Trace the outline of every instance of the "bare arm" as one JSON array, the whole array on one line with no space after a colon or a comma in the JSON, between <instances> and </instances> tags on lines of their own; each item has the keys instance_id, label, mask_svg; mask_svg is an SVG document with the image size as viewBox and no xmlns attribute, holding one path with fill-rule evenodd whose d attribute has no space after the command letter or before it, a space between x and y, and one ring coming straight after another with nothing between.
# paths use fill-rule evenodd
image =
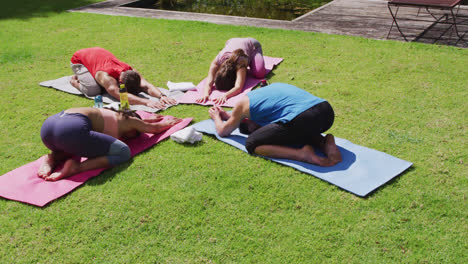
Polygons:
<instances>
[{"instance_id":1,"label":"bare arm","mask_svg":"<svg viewBox=\"0 0 468 264\"><path fill-rule=\"evenodd\" d=\"M207 82L205 86L203 88L203 93L202 97L198 98L196 101L200 103L207 101L211 93L212 88L214 84L214 81L215 75L219 67L215 58L212 62L208 73Z\"/></svg>"},{"instance_id":2,"label":"bare arm","mask_svg":"<svg viewBox=\"0 0 468 264\"><path fill-rule=\"evenodd\" d=\"M107 73L102 71L96 73L95 79L110 95L116 99L120 99L119 88L118 81ZM151 101L147 99L136 96L128 92L128 99L130 104L135 105L145 105L149 107L161 109L165 107L157 102Z\"/></svg>"},{"instance_id":3,"label":"bare arm","mask_svg":"<svg viewBox=\"0 0 468 264\"><path fill-rule=\"evenodd\" d=\"M149 82L140 74L141 80L140 86L143 91L152 96L160 99L160 103L164 105L173 105L177 103L176 99L169 98L164 94L162 93L160 89Z\"/></svg>"},{"instance_id":4,"label":"bare arm","mask_svg":"<svg viewBox=\"0 0 468 264\"><path fill-rule=\"evenodd\" d=\"M249 101L247 96L244 96L236 105L233 110L231 114L225 112L221 107L217 106L212 107L209 111L210 116L214 121L217 133L222 137L226 137L230 135L237 127L239 127L241 121L245 118L249 116ZM222 120L226 118L228 119L225 122Z\"/></svg>"},{"instance_id":5,"label":"bare arm","mask_svg":"<svg viewBox=\"0 0 468 264\"><path fill-rule=\"evenodd\" d=\"M162 117L157 117L154 119L142 120L135 118L130 118L129 121L134 129L141 133L148 133L155 134L160 133L170 128L181 121L181 119L177 118L169 119L171 120L162 121Z\"/></svg>"},{"instance_id":6,"label":"bare arm","mask_svg":"<svg viewBox=\"0 0 468 264\"><path fill-rule=\"evenodd\" d=\"M146 93L154 97L160 98L163 95L159 88L155 86L149 82L140 74L141 81L140 84L141 89Z\"/></svg>"}]
</instances>

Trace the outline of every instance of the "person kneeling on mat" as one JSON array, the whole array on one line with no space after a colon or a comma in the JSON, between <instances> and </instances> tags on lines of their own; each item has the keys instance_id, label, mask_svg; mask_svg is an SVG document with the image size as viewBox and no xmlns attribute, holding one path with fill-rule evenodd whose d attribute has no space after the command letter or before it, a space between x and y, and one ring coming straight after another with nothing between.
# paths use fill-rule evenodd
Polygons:
<instances>
[{"instance_id":1,"label":"person kneeling on mat","mask_svg":"<svg viewBox=\"0 0 468 264\"><path fill-rule=\"evenodd\" d=\"M46 147L51 150L38 170L38 176L49 181L55 181L85 171L117 165L127 161L131 158L130 148L121 140L135 137L142 133L161 133L178 123L182 120L177 118L165 121L161 115L155 115L148 119L143 120L134 112L127 113L117 112L108 109L88 108L72 108L49 117L43 124L41 130L41 138ZM55 168L61 161L65 161L63 169L57 172L53 172ZM89 158L81 163L73 159L73 156Z\"/></svg>"},{"instance_id":2,"label":"person kneeling on mat","mask_svg":"<svg viewBox=\"0 0 468 264\"><path fill-rule=\"evenodd\" d=\"M121 61L109 51L99 47L80 49L74 53L71 59L71 67L74 74L70 80L70 84L87 96L95 96L101 94L103 89L117 100L119 97L119 90L120 84L125 84L129 94L128 95L129 103L133 105L144 105L152 108L163 109L168 106L176 104L177 101L164 95L160 89L149 82L138 72L129 65ZM159 102L137 96L140 92L144 92L154 97L159 98Z\"/></svg>"},{"instance_id":3,"label":"person kneeling on mat","mask_svg":"<svg viewBox=\"0 0 468 264\"><path fill-rule=\"evenodd\" d=\"M251 38L232 38L227 41L224 48L220 51L213 61L211 62L206 83L203 88L203 95L195 101L199 103L207 102L213 89L227 91L224 95L213 100L215 104L224 104L226 100L240 93L241 93L247 78L247 73L256 78L265 78L266 72L265 63L261 44L258 40Z\"/></svg>"},{"instance_id":4,"label":"person kneeling on mat","mask_svg":"<svg viewBox=\"0 0 468 264\"><path fill-rule=\"evenodd\" d=\"M249 134L246 142L246 148L249 153L275 158L296 160L326 167L334 165L342 161L341 154L335 142L333 134L324 135L320 134L330 129L334 121L334 111L328 102L292 85L281 83L276 83L256 89L243 96L235 106L230 114L218 106L210 107L209 113L215 124L217 133L222 137L228 137L238 126L243 134ZM315 153L314 147L323 152L327 157L321 157ZM287 145L301 144L305 146L298 149Z\"/></svg>"}]
</instances>

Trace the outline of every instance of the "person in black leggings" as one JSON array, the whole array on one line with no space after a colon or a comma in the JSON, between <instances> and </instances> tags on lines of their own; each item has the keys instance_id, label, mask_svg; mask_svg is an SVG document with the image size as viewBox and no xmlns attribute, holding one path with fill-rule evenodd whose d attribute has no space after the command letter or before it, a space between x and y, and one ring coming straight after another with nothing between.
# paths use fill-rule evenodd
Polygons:
<instances>
[{"instance_id":1,"label":"person in black leggings","mask_svg":"<svg viewBox=\"0 0 468 264\"><path fill-rule=\"evenodd\" d=\"M210 108L209 113L215 124L217 132L222 137L229 136L232 131L238 127L244 134L249 134L246 144L246 148L249 153L275 158L291 159L305 162L321 166L332 166L342 161L341 153L335 143L334 136L330 134L324 136L321 134L330 129L334 121L334 111L330 104L325 100L311 94L306 91L292 85L281 83L275 83L268 86L251 91L240 100L235 106L231 114L217 106ZM325 157L318 156L315 152L314 147L323 152ZM289 145L305 145L300 148L294 148Z\"/></svg>"}]
</instances>

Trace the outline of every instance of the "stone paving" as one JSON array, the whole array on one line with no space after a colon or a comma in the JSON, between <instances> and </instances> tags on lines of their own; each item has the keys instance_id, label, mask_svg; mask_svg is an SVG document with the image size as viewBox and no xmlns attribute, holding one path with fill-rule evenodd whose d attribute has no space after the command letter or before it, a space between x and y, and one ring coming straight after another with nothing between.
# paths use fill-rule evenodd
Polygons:
<instances>
[{"instance_id":1,"label":"stone paving","mask_svg":"<svg viewBox=\"0 0 468 264\"><path fill-rule=\"evenodd\" d=\"M84 12L111 15L142 17L161 19L200 21L212 23L296 30L318 32L330 34L349 35L377 39L386 39L392 23L392 18L387 6L387 0L335 0L296 19L291 21L276 20L255 18L172 11L127 7L121 6L136 1L134 0L111 0L69 10L73 12ZM424 9L410 8L400 8L398 17L405 18L400 23L403 31L410 41L440 44L468 48L468 7L462 6L459 10L457 19L459 35L463 36L460 40L447 24L435 23ZM405 41L394 26L387 39Z\"/></svg>"}]
</instances>

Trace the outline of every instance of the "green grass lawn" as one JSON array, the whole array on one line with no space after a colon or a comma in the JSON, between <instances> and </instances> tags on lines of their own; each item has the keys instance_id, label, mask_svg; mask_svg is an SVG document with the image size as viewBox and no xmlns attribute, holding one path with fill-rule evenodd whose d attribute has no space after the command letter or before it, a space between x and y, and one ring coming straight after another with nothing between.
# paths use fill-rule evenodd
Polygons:
<instances>
[{"instance_id":1,"label":"green grass lawn","mask_svg":"<svg viewBox=\"0 0 468 264\"><path fill-rule=\"evenodd\" d=\"M92 105L93 101L39 86L39 82L71 74L69 63L72 54L78 49L95 46L106 48L141 72L152 83L164 87L167 81L197 83L206 76L211 60L230 37L254 37L263 44L264 54L285 59L269 77L270 82L286 82L303 88L331 102L336 112L336 120L331 132L337 136L415 163L413 167L366 198L360 198L314 177L258 157L253 157L205 135L202 142L191 147L166 140L122 165L109 170L67 195L42 208L0 198L0 263L396 263L465 263L468 258L468 179L467 174L468 50L444 46L373 40L354 37L204 23L110 16L68 12L64 10L100 0L62 1L21 0L2 4L0 20L0 175L39 158L48 151L41 141L39 133L43 121L49 116L67 108ZM178 104L162 113L179 117L193 117L195 122L209 119L208 107Z\"/></svg>"}]
</instances>

